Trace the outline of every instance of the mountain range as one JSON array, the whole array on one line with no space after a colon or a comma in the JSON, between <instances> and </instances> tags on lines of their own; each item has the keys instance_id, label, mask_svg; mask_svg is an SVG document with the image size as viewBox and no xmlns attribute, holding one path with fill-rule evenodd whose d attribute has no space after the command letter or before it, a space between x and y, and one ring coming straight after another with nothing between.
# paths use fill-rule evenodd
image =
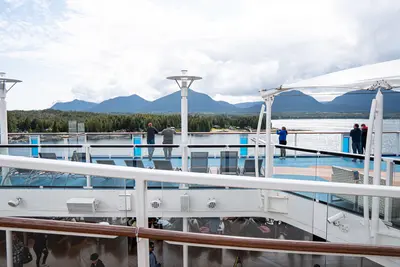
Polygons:
<instances>
[{"instance_id":1,"label":"mountain range","mask_svg":"<svg viewBox=\"0 0 400 267\"><path fill-rule=\"evenodd\" d=\"M295 90L281 93L275 97L272 109L274 113L297 112L309 113L318 112L368 113L373 98L375 97L376 91L366 91L362 90L349 92L337 97L331 101L327 102L319 102L311 96ZM153 113L157 114L168 113L180 113L181 99L180 91L178 91L153 101L146 100L136 94L129 96L121 96L106 100L100 103L96 103L79 100L75 100L68 102L59 102L53 105L51 109L66 111L79 111L103 113ZM263 101L232 104L222 101L216 101L206 94L190 90L189 89L188 102L189 113L238 114L255 114L259 113ZM384 96L384 111L390 113L400 112L400 92L392 91L383 91Z\"/></svg>"}]
</instances>

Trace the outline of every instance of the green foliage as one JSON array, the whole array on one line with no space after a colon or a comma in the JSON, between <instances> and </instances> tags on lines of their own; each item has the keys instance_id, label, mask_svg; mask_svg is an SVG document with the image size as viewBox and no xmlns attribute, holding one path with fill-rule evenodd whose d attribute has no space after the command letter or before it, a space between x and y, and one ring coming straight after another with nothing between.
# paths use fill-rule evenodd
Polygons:
<instances>
[{"instance_id":1,"label":"green foliage","mask_svg":"<svg viewBox=\"0 0 400 267\"><path fill-rule=\"evenodd\" d=\"M165 129L168 125L180 130L180 114L159 115L153 114L133 114L129 115L113 114L106 114L82 112L68 112L53 110L43 110L39 111L8 111L8 128L9 132L68 132L68 121L72 120L85 123L85 132L103 132L126 131L132 132L139 131L144 131L147 127L148 122L152 122L157 129ZM237 116L215 115L189 115L189 132L208 132L212 130L213 125L218 125L222 128L227 128L231 126L243 128L249 126L253 128L257 128L258 116Z\"/></svg>"}]
</instances>

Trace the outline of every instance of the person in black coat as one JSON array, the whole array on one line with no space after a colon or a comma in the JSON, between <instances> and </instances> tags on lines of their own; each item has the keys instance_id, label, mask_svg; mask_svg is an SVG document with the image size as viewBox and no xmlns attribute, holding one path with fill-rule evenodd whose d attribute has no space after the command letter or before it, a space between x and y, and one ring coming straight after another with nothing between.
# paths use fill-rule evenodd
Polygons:
<instances>
[{"instance_id":1,"label":"person in black coat","mask_svg":"<svg viewBox=\"0 0 400 267\"><path fill-rule=\"evenodd\" d=\"M91 253L90 259L92 262L91 267L105 267L105 266L101 260L99 259L99 255L97 253L93 253L92 255Z\"/></svg>"},{"instance_id":2,"label":"person in black coat","mask_svg":"<svg viewBox=\"0 0 400 267\"><path fill-rule=\"evenodd\" d=\"M362 145L363 153L365 153L366 147L367 137L368 131L368 127L364 124L362 124L361 127L362 134L361 137L361 141Z\"/></svg>"},{"instance_id":3,"label":"person in black coat","mask_svg":"<svg viewBox=\"0 0 400 267\"><path fill-rule=\"evenodd\" d=\"M353 153L356 154L362 154L362 148L361 137L362 133L359 127L359 124L355 124L353 129L350 131L350 135L352 140L352 145ZM355 160L356 159L352 160L355 161Z\"/></svg>"}]
</instances>

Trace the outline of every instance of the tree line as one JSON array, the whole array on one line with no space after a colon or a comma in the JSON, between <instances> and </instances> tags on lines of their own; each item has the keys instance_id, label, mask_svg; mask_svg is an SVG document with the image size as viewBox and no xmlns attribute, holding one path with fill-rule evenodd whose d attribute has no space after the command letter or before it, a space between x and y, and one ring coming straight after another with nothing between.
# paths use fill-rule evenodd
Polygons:
<instances>
[{"instance_id":1,"label":"tree line","mask_svg":"<svg viewBox=\"0 0 400 267\"><path fill-rule=\"evenodd\" d=\"M83 112L74 112L51 110L43 110L39 111L8 111L8 132L68 132L68 121L84 122L85 126L85 132L107 132L126 131L130 132L145 131L149 122L152 122L154 127L158 129L163 129L170 126L180 130L180 114L170 114L166 115L152 114L132 114L128 115L116 114L106 114ZM188 126L190 132L210 132L214 126L222 128L227 128L231 127L243 129L248 127L256 129L258 121L258 116L251 115L247 116L211 115L197 115L189 115Z\"/></svg>"}]
</instances>

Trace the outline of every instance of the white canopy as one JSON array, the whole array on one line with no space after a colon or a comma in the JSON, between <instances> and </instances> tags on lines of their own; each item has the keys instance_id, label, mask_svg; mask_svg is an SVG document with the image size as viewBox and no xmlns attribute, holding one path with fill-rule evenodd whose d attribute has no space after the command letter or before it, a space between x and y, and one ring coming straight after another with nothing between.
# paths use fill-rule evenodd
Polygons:
<instances>
[{"instance_id":1,"label":"white canopy","mask_svg":"<svg viewBox=\"0 0 400 267\"><path fill-rule=\"evenodd\" d=\"M271 95L275 95L283 91L295 89L326 88L340 88L373 90L379 87L382 87L386 89L390 89L400 87L400 59L353 68L348 69L323 75L293 83L283 85L279 88L267 90L269 89L261 90L261 94L264 98Z\"/></svg>"}]
</instances>

